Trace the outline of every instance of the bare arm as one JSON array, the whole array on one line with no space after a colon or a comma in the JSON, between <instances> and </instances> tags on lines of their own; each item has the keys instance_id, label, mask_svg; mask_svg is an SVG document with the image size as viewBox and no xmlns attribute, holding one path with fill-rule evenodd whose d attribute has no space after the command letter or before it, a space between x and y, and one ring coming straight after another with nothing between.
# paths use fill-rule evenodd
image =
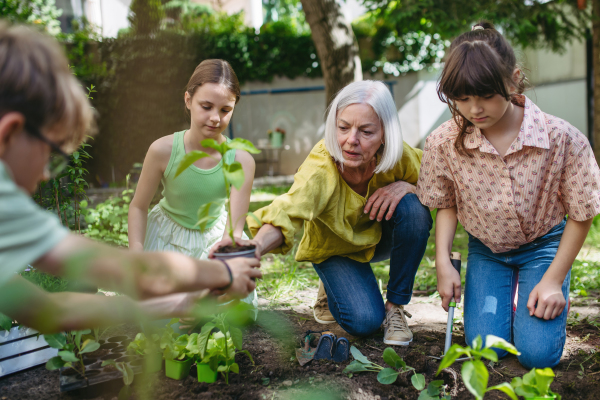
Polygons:
<instances>
[{"instance_id":1,"label":"bare arm","mask_svg":"<svg viewBox=\"0 0 600 400\"><path fill-rule=\"evenodd\" d=\"M166 168L169 160L172 147L172 135L159 139L152 144L149 149L145 159L139 181L132 201L129 208L128 219L128 227L129 247L131 250L142 251L145 239L148 211L151 202Z\"/></svg>"},{"instance_id":2,"label":"bare arm","mask_svg":"<svg viewBox=\"0 0 600 400\"><path fill-rule=\"evenodd\" d=\"M562 313L566 304L566 300L563 295L561 288L565 278L582 246L593 221L593 218L583 221L579 221L569 218L567 222L555 257L542 279L534 288L530 294L527 305L531 316L535 316L547 320L555 318Z\"/></svg>"},{"instance_id":3,"label":"bare arm","mask_svg":"<svg viewBox=\"0 0 600 400\"><path fill-rule=\"evenodd\" d=\"M457 209L456 206L444 209L438 209L436 216L435 238L436 252L436 267L438 284L437 285L438 291L442 299L442 306L447 312L449 304L452 299L456 302L460 302L461 296L461 283L460 276L451 264L450 255L457 225Z\"/></svg>"},{"instance_id":4,"label":"bare arm","mask_svg":"<svg viewBox=\"0 0 600 400\"><path fill-rule=\"evenodd\" d=\"M252 241L256 246L256 257L260 259L261 256L278 247L282 245L284 238L280 228L274 226L269 224L264 224L260 229Z\"/></svg>"}]
</instances>

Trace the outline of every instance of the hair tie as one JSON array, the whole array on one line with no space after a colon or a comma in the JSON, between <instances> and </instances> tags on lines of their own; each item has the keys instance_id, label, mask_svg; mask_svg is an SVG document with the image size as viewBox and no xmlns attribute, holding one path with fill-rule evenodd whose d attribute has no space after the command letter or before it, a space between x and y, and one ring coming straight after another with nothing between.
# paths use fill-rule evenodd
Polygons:
<instances>
[{"instance_id":1,"label":"hair tie","mask_svg":"<svg viewBox=\"0 0 600 400\"><path fill-rule=\"evenodd\" d=\"M225 286L221 288L219 288L216 290L223 291L228 290L232 285L233 281L233 277L231 269L225 260L218 260L221 261L223 263L227 270L229 275L229 283Z\"/></svg>"},{"instance_id":2,"label":"hair tie","mask_svg":"<svg viewBox=\"0 0 600 400\"><path fill-rule=\"evenodd\" d=\"M478 30L482 30L486 29L484 27L479 25L476 25L472 27L472 31Z\"/></svg>"}]
</instances>

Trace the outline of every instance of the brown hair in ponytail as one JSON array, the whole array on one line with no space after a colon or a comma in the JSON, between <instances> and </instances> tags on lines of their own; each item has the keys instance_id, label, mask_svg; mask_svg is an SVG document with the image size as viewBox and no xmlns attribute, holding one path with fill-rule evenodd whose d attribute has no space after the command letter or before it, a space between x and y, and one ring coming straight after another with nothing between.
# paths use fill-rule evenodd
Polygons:
<instances>
[{"instance_id":1,"label":"brown hair in ponytail","mask_svg":"<svg viewBox=\"0 0 600 400\"><path fill-rule=\"evenodd\" d=\"M484 21L475 25L473 30L462 34L453 41L449 49L448 56L439 81L437 92L441 101L447 103L450 109L459 129L459 134L455 142L455 147L460 154L465 154L464 140L467 134L467 129L474 125L459 113L454 100L469 96L485 97L494 94L500 94L509 102L511 98L510 85L516 87L516 93L521 94L525 90L527 81L521 70L521 77L517 83L513 79L514 70L518 68L514 51L508 42L494 27L492 23Z\"/></svg>"}]
</instances>

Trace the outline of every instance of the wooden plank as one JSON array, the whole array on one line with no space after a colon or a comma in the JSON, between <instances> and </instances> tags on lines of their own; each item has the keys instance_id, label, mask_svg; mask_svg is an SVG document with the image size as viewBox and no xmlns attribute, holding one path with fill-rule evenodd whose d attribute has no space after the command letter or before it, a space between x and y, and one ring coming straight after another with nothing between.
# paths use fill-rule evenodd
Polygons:
<instances>
[{"instance_id":1,"label":"wooden plank","mask_svg":"<svg viewBox=\"0 0 600 400\"><path fill-rule=\"evenodd\" d=\"M27 352L44 347L49 346L42 335L38 336L31 336L31 337L15 341L4 344L0 344L0 360L23 353Z\"/></svg>"},{"instance_id":2,"label":"wooden plank","mask_svg":"<svg viewBox=\"0 0 600 400\"><path fill-rule=\"evenodd\" d=\"M18 357L9 359L4 361L0 361L0 376L4 376L13 373L29 368L46 363L51 358L57 356L58 350L51 348L46 349L34 352Z\"/></svg>"},{"instance_id":3,"label":"wooden plank","mask_svg":"<svg viewBox=\"0 0 600 400\"><path fill-rule=\"evenodd\" d=\"M17 327L13 327L10 331L0 331L0 344L7 342L34 335L38 333L36 330L30 328L22 327L21 328Z\"/></svg>"}]
</instances>

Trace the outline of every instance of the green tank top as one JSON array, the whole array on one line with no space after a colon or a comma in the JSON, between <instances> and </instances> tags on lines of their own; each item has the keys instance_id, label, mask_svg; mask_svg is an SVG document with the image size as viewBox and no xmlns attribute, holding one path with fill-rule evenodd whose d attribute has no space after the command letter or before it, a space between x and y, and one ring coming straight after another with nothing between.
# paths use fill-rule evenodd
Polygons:
<instances>
[{"instance_id":1,"label":"green tank top","mask_svg":"<svg viewBox=\"0 0 600 400\"><path fill-rule=\"evenodd\" d=\"M222 209L226 199L226 192L222 169L223 159L213 168L205 170L192 165L185 170L175 179L175 173L180 162L186 153L183 140L185 131L174 133L173 145L170 159L161 181L164 188L162 192L163 197L159 203L168 216L185 228L199 230L199 226L194 227L198 220L197 213L201 205L212 202L218 205L218 209ZM225 161L229 164L235 161L235 150L230 150L225 155ZM217 220L206 226L208 229L215 225Z\"/></svg>"}]
</instances>

